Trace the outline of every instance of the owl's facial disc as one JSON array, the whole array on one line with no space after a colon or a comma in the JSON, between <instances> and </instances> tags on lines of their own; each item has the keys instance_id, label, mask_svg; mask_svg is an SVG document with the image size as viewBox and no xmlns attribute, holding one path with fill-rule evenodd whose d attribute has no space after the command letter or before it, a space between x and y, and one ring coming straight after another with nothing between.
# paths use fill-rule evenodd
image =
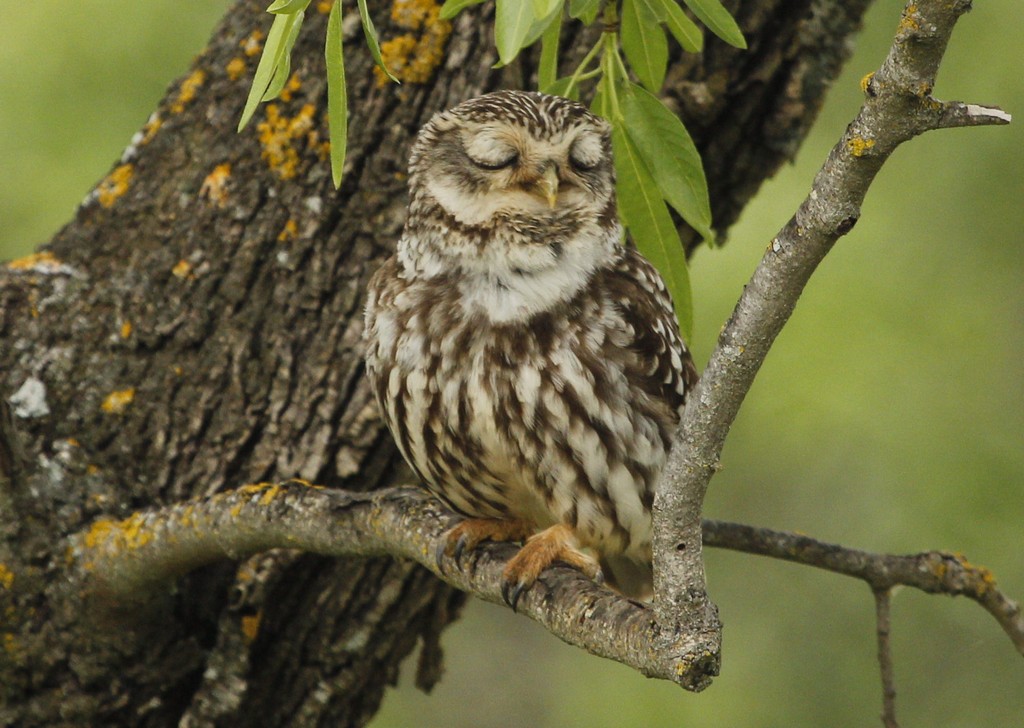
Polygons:
<instances>
[{"instance_id":1,"label":"owl's facial disc","mask_svg":"<svg viewBox=\"0 0 1024 728\"><path fill-rule=\"evenodd\" d=\"M604 130L592 123L569 124L566 128L541 134L525 126L502 119L480 121L466 120L443 131L431 153L435 161L426 186L429 193L444 209L463 224L489 225L511 217L526 217L540 222L564 215L569 210L596 212L606 207L613 192L608 145Z\"/></svg>"}]
</instances>

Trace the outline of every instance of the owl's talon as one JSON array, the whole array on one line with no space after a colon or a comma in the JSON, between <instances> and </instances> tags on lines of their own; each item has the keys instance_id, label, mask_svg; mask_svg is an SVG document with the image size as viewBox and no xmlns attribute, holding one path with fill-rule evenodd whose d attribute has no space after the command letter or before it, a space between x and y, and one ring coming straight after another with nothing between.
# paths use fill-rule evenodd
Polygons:
<instances>
[{"instance_id":1,"label":"owl's talon","mask_svg":"<svg viewBox=\"0 0 1024 728\"><path fill-rule=\"evenodd\" d=\"M458 567L461 568L463 564L461 562L469 540L468 534L464 532L459 535L459 537L455 544L453 556L455 562Z\"/></svg>"},{"instance_id":2,"label":"owl's talon","mask_svg":"<svg viewBox=\"0 0 1024 728\"><path fill-rule=\"evenodd\" d=\"M527 522L519 519L480 519L470 518L459 523L445 534L435 551L435 562L441 575L445 573L444 565L445 557L451 557L459 569L463 568L463 558L485 540L499 542L524 540L534 531L534 527Z\"/></svg>"},{"instance_id":3,"label":"owl's talon","mask_svg":"<svg viewBox=\"0 0 1024 728\"><path fill-rule=\"evenodd\" d=\"M503 580L501 586L501 593L503 601L516 613L517 607L520 597L527 587L526 583L520 582L516 583L513 589L511 583L507 581Z\"/></svg>"},{"instance_id":4,"label":"owl's talon","mask_svg":"<svg viewBox=\"0 0 1024 728\"><path fill-rule=\"evenodd\" d=\"M446 554L448 542L443 538L438 544L435 550L434 556L435 558L435 564L438 570L442 575L446 573L444 566L444 558Z\"/></svg>"},{"instance_id":5,"label":"owl's talon","mask_svg":"<svg viewBox=\"0 0 1024 728\"><path fill-rule=\"evenodd\" d=\"M578 550L579 545L572 528L564 524L557 524L531 537L515 557L510 560L503 571L501 593L503 599L515 612L522 593L532 587L541 573L551 566L554 562L559 561L579 570L599 583L604 583L604 576L596 560Z\"/></svg>"}]
</instances>

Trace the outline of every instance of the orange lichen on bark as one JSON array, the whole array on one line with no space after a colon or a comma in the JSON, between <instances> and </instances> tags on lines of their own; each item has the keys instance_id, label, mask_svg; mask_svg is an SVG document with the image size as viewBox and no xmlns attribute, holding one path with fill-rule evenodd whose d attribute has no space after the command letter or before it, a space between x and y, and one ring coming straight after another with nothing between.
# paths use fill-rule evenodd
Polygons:
<instances>
[{"instance_id":1,"label":"orange lichen on bark","mask_svg":"<svg viewBox=\"0 0 1024 728\"><path fill-rule=\"evenodd\" d=\"M206 81L206 72L201 69L195 69L182 83L177 97L171 106L171 112L175 114L181 113L184 109L186 105L194 99L198 90Z\"/></svg>"},{"instance_id":2,"label":"orange lichen on bark","mask_svg":"<svg viewBox=\"0 0 1024 728\"><path fill-rule=\"evenodd\" d=\"M917 5L912 3L906 6L899 25L898 30L899 32L917 31L920 27L917 16L918 10Z\"/></svg>"},{"instance_id":3,"label":"orange lichen on bark","mask_svg":"<svg viewBox=\"0 0 1024 728\"><path fill-rule=\"evenodd\" d=\"M444 58L447 40L451 32L451 23L440 18L440 5L433 0L394 0L391 12L391 19L397 26L410 32L381 43L381 57L388 69L402 82L423 83L429 80ZM373 67L378 86L385 87L390 81L381 68Z\"/></svg>"},{"instance_id":4,"label":"orange lichen on bark","mask_svg":"<svg viewBox=\"0 0 1024 728\"><path fill-rule=\"evenodd\" d=\"M6 263L4 266L10 270L26 271L31 270L57 270L63 263L50 252L46 251L36 253L12 260Z\"/></svg>"},{"instance_id":5,"label":"orange lichen on bark","mask_svg":"<svg viewBox=\"0 0 1024 728\"><path fill-rule=\"evenodd\" d=\"M130 163L119 165L101 181L97 188L97 199L104 208L111 208L117 200L127 192L134 174L134 166Z\"/></svg>"},{"instance_id":6,"label":"orange lichen on bark","mask_svg":"<svg viewBox=\"0 0 1024 728\"><path fill-rule=\"evenodd\" d=\"M296 116L290 117L282 114L277 104L266 104L265 119L257 125L258 137L262 150L261 155L271 169L279 178L286 180L294 178L298 172L299 154L295 143L313 133L313 118L316 108L311 104L305 104Z\"/></svg>"},{"instance_id":7,"label":"orange lichen on bark","mask_svg":"<svg viewBox=\"0 0 1024 728\"><path fill-rule=\"evenodd\" d=\"M153 541L154 535L141 514L136 513L121 521L116 521L106 518L99 519L92 524L82 539L82 543L85 549L91 550L110 546L119 550L127 550L136 549L146 545Z\"/></svg>"},{"instance_id":8,"label":"orange lichen on bark","mask_svg":"<svg viewBox=\"0 0 1024 728\"><path fill-rule=\"evenodd\" d=\"M262 618L262 610L253 615L246 615L241 618L241 630L246 642L251 643L255 640L258 634Z\"/></svg>"},{"instance_id":9,"label":"orange lichen on bark","mask_svg":"<svg viewBox=\"0 0 1024 728\"><path fill-rule=\"evenodd\" d=\"M245 61L240 57L235 57L226 65L225 69L229 79L233 81L237 80L245 73L246 67Z\"/></svg>"},{"instance_id":10,"label":"orange lichen on bark","mask_svg":"<svg viewBox=\"0 0 1024 728\"><path fill-rule=\"evenodd\" d=\"M207 176L201 185L199 192L200 196L205 198L213 202L219 207L224 207L228 199L227 188L232 169L230 163L222 163L214 168Z\"/></svg>"},{"instance_id":11,"label":"orange lichen on bark","mask_svg":"<svg viewBox=\"0 0 1024 728\"><path fill-rule=\"evenodd\" d=\"M10 589L12 586L16 575L4 564L0 562L0 587L6 589Z\"/></svg>"},{"instance_id":12,"label":"orange lichen on bark","mask_svg":"<svg viewBox=\"0 0 1024 728\"><path fill-rule=\"evenodd\" d=\"M140 142L141 145L146 145L153 139L162 126L163 122L162 118L157 114L154 113L143 127L143 136Z\"/></svg>"},{"instance_id":13,"label":"orange lichen on bark","mask_svg":"<svg viewBox=\"0 0 1024 728\"><path fill-rule=\"evenodd\" d=\"M296 238L297 234L297 224L294 219L289 218L286 222L283 228L277 237L277 241L281 243L287 242Z\"/></svg>"},{"instance_id":14,"label":"orange lichen on bark","mask_svg":"<svg viewBox=\"0 0 1024 728\"><path fill-rule=\"evenodd\" d=\"M279 98L284 102L291 101L294 93L298 91L301 87L301 80L297 72L293 72L279 94Z\"/></svg>"},{"instance_id":15,"label":"orange lichen on bark","mask_svg":"<svg viewBox=\"0 0 1024 728\"><path fill-rule=\"evenodd\" d=\"M847 146L853 156L858 157L864 156L867 152L875 146L875 141L872 139L868 139L858 136L854 136L847 142Z\"/></svg>"},{"instance_id":16,"label":"orange lichen on bark","mask_svg":"<svg viewBox=\"0 0 1024 728\"><path fill-rule=\"evenodd\" d=\"M249 57L257 55L262 51L265 35L261 30L256 29L248 36L239 42L239 47L242 48L244 54Z\"/></svg>"},{"instance_id":17,"label":"orange lichen on bark","mask_svg":"<svg viewBox=\"0 0 1024 728\"><path fill-rule=\"evenodd\" d=\"M172 274L176 277L183 279L191 277L192 265L185 259L180 259L171 270Z\"/></svg>"},{"instance_id":18,"label":"orange lichen on bark","mask_svg":"<svg viewBox=\"0 0 1024 728\"><path fill-rule=\"evenodd\" d=\"M122 339L127 339L130 337L133 330L133 326L131 322L127 320L121 323L120 331L120 335Z\"/></svg>"},{"instance_id":19,"label":"orange lichen on bark","mask_svg":"<svg viewBox=\"0 0 1024 728\"><path fill-rule=\"evenodd\" d=\"M134 400L136 391L134 387L130 387L122 390L117 390L112 392L106 396L100 407L103 412L109 414L122 414Z\"/></svg>"}]
</instances>

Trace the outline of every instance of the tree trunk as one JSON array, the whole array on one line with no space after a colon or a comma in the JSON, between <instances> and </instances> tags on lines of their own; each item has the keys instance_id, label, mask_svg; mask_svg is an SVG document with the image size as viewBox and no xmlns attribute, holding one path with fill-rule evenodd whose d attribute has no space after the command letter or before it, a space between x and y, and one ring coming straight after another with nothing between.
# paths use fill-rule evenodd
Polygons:
<instances>
[{"instance_id":1,"label":"tree trunk","mask_svg":"<svg viewBox=\"0 0 1024 728\"><path fill-rule=\"evenodd\" d=\"M312 5L293 55L294 80L282 99L265 106L242 134L234 133L258 55L247 55L255 29L269 27L264 3L245 0L232 8L187 77L175 85L121 161L41 254L0 268L0 404L0 484L0 723L16 725L363 725L371 718L404 657L422 643L418 681L427 690L440 676L439 632L456 616L465 598L419 567L391 559L332 560L286 551L204 569L182 579L155 604L111 604L102 597L67 599L60 582L67 536L100 519L261 481L300 477L326 486L366 491L409 478L377 414L363 376L361 345L363 291L368 277L392 248L404 223L406 151L417 130L435 111L504 85L532 85L535 54L502 71L494 70L491 3L470 9L454 22L445 52L427 82L379 86L352 7L346 6L346 56L351 114L346 169L341 191L333 190L326 155L324 39L326 16ZM681 112L704 157L718 231L724 232L762 181L797 150L845 56L869 0L776 0L741 4L738 17L751 47L742 53L710 37L704 54L675 57L664 93ZM587 39L570 27L563 44L564 71L585 51ZM435 29L411 31L380 10L375 20L383 38ZM688 250L699 242L687 232Z\"/></svg>"}]
</instances>

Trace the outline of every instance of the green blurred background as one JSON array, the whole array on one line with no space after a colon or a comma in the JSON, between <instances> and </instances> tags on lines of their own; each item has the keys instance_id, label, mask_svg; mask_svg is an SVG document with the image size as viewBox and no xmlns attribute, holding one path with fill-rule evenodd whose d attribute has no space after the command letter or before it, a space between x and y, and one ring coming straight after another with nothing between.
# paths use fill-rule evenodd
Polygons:
<instances>
[{"instance_id":1,"label":"green blurred background","mask_svg":"<svg viewBox=\"0 0 1024 728\"><path fill-rule=\"evenodd\" d=\"M933 548L956 550L989 567L1011 594L1024 599L1024 256L1022 245L1024 143L1023 118L1009 127L933 132L898 151L871 190L858 225L822 266L759 376L725 449L724 467L708 494L707 515L791 530L869 550L909 552ZM877 726L880 707L870 591L858 581L754 557L713 551L708 554L709 585L726 627L723 674L706 692L695 696L564 645L524 618L473 600L464 619L446 633L447 675L429 698L411 688L412 663L404 667L401 688L388 696L374 726ZM23 254L52 235L114 162L167 88L201 48L227 1L108 0L73 3L42 0L34 3L3 2L5 30L0 59L0 259ZM972 602L902 590L894 598L894 642L899 709L904 726L1024 726L1024 663L993 620ZM803 197L816 168L859 106L858 80L881 62L903 3L877 0L853 58L796 161L763 189L721 250L701 250L694 259L697 361L705 362L720 327L766 244ZM1020 117L1024 104L1019 0L981 0L959 25L936 88L937 96L999 105Z\"/></svg>"}]
</instances>

